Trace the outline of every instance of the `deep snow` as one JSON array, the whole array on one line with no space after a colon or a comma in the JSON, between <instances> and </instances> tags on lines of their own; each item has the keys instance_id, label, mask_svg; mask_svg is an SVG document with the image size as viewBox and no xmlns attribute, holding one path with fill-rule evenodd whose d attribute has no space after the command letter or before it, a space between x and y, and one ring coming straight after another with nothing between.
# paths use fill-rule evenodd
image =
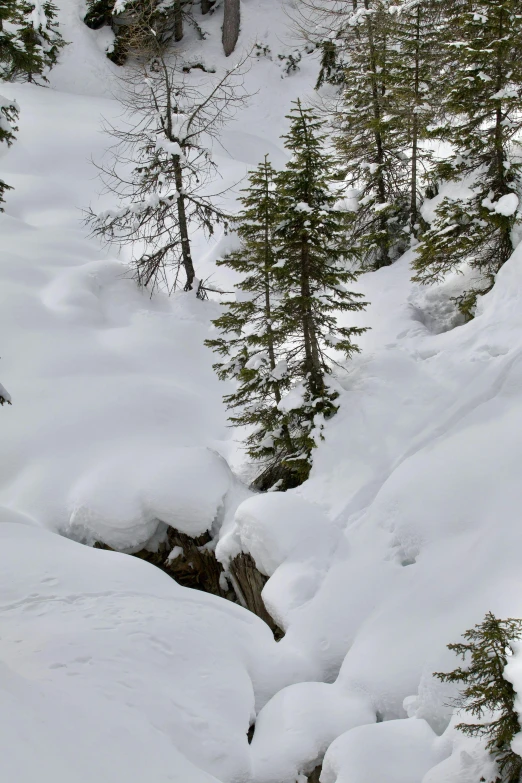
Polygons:
<instances>
[{"instance_id":1,"label":"deep snow","mask_svg":"<svg viewBox=\"0 0 522 783\"><path fill-rule=\"evenodd\" d=\"M118 120L116 69L102 56L111 34L89 31L81 22L82 6L75 0L60 0L60 19L69 42L48 89L27 85L2 85L2 92L21 104L19 139L1 161L3 178L15 187L0 218L0 377L12 396L13 406L0 408L0 609L1 615L0 778L7 781L57 783L202 781L290 783L311 771L326 751L321 783L475 783L490 768L482 743L456 733L450 691L431 675L455 664L446 646L490 610L501 616L522 616L520 433L522 425L522 247L508 261L472 323L460 326L448 299L463 283L458 275L441 286L425 290L410 283L409 254L389 268L361 277L358 287L372 304L355 322L372 328L360 338L361 351L338 379L343 388L340 412L327 426L309 481L297 491L254 497L234 474L249 474L220 400L225 388L211 372L212 356L203 344L220 305L180 293L171 298L137 291L122 256L87 239L79 210L91 203L105 207L90 158L101 159L110 141L101 133L101 115ZM255 59L246 79L252 102L226 130L215 152L225 185L235 183L268 152L279 167L286 158L280 137L292 98L310 96L317 71L314 55L303 56L298 73L286 78L277 54L293 51L285 7L277 0L244 0L241 48L256 40L271 47L272 56ZM268 608L287 634L277 645L261 620L228 602L181 588L154 567L130 557L82 546L98 540L129 551L160 535L166 522L194 536L209 528L220 537L216 553L225 562L239 550L249 551L269 580L263 592ZM198 274L230 287L235 280L212 265L234 239L217 234L211 243L195 237ZM220 55L219 12L203 21L211 36L201 45L188 38L186 51L222 69L229 63ZM522 692L519 654L507 672ZM256 730L250 746L246 731L256 717Z\"/></svg>"}]
</instances>

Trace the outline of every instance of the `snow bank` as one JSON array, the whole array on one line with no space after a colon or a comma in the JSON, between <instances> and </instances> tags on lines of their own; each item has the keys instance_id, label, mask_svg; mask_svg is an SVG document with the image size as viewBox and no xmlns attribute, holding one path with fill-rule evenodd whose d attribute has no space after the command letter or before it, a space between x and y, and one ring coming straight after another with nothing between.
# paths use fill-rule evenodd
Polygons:
<instances>
[{"instance_id":1,"label":"snow bank","mask_svg":"<svg viewBox=\"0 0 522 783\"><path fill-rule=\"evenodd\" d=\"M440 760L440 753L437 749L437 737L425 721L416 719L408 719L355 728L339 737L330 747L326 755L320 779L321 783L367 783L372 780L382 783L420 783L426 772Z\"/></svg>"},{"instance_id":2,"label":"snow bank","mask_svg":"<svg viewBox=\"0 0 522 783\"><path fill-rule=\"evenodd\" d=\"M307 501L294 491L283 493L277 492L253 496L241 503L237 509L232 525L224 525L221 531L221 538L216 549L216 557L226 566L240 551L251 554L260 572L271 577L263 590L262 596L268 611L281 628L286 628L294 611L312 599L319 587L336 542L337 534L321 507Z\"/></svg>"},{"instance_id":3,"label":"snow bank","mask_svg":"<svg viewBox=\"0 0 522 783\"><path fill-rule=\"evenodd\" d=\"M233 480L217 453L226 452L229 436L221 396L225 389L212 371L209 351L203 346L216 305L181 296L172 299L139 291L126 266L86 239L79 209L98 187L85 150L101 153L108 141L98 132L101 111L116 111L109 100L70 96L28 85L12 85L24 106L21 117L19 138L6 157L6 178L14 185L5 214L0 216L2 243L0 254L0 328L2 336L2 371L16 404L2 409L2 448L0 456L0 502L38 520L41 524L91 542L98 537L115 547L130 548L145 543L161 521L180 525L187 533L200 533L211 527L220 513ZM39 128L38 149L34 148L33 128Z\"/></svg>"},{"instance_id":4,"label":"snow bank","mask_svg":"<svg viewBox=\"0 0 522 783\"><path fill-rule=\"evenodd\" d=\"M519 470L522 454L519 434L522 427L522 246L499 272L494 289L482 300L474 322L436 334L418 319L418 310L408 306L411 295L422 301L408 280L407 258L388 270L365 276L361 287L373 304L367 319L376 328L362 338L364 353L354 359L345 380L340 412L326 427L326 440L318 447L310 480L299 489L300 497L325 508L331 521L325 525L336 543L311 557L305 572L315 582L308 599L288 606L284 592L292 578L278 580L293 563L293 554L277 568L264 589L264 598L272 597L271 613L284 606L285 642L306 650L339 697L363 692L384 723L354 730L368 735L367 747L377 747L378 740L368 732L402 725L404 744L412 743L411 767L428 783L472 780L492 765L480 741L467 742L455 728L448 705L456 693L433 677L433 672L455 668L456 657L445 647L490 611L501 617L522 617L520 556L522 536L518 520L522 497ZM353 757L356 741L343 770L361 769L361 781L385 775L371 766L372 758ZM305 768L310 757L304 747L278 759L278 771ZM380 755L391 776L406 774L386 743ZM419 730L432 739L433 732L442 735L440 748L414 738ZM277 749L283 728L274 718L271 742ZM329 695L323 694L320 710L327 710ZM261 767L260 781L273 774ZM267 727L262 748L271 745ZM381 310L387 297L393 308ZM341 766L329 769L341 776Z\"/></svg>"},{"instance_id":5,"label":"snow bank","mask_svg":"<svg viewBox=\"0 0 522 783\"><path fill-rule=\"evenodd\" d=\"M125 252L116 259L86 238L79 210L91 201L104 210L115 205L100 198L89 157L101 160L109 142L100 132L100 114L116 120L119 110L110 97L117 69L103 57L108 31L89 31L81 22L82 3L60 0L67 47L49 90L15 84L9 86L21 109L19 138L2 159L4 178L14 186L1 219L0 316L2 376L16 403L0 412L0 580L2 584L2 778L30 783L36 775L61 783L103 781L203 781L283 783L309 770L328 748L322 783L367 782L472 783L492 771L482 744L459 735L447 705L453 695L431 673L455 667L455 658L445 647L490 610L499 616L522 616L520 481L522 410L522 249L500 270L493 290L479 302L475 320L463 326L449 301L471 278L456 275L441 286L424 289L410 283L411 251L391 267L361 276L359 287L371 304L354 325L371 327L359 340L361 349L341 376L340 411L326 426L309 480L297 491L250 498L235 509L247 495L218 455L242 471L245 458L229 430L220 396L228 389L215 378L204 342L218 307L181 294L170 299L140 292L128 275ZM287 47L285 5L274 0L244 3L240 47L256 40L271 49L253 63L245 84L256 98L226 130L215 150L223 178L218 189L225 192L268 153L277 167L287 159L280 140L291 99L308 95L317 75L315 55L303 56L298 73L282 81L279 55ZM122 555L94 551L52 534L45 527L90 542L99 537L115 547L137 548L158 532L159 521L194 534L222 525L218 554L225 563L240 551L250 552L268 579L262 597L286 636L276 645L265 625L236 606L179 588L155 568ZM228 291L235 277L212 263L236 242L217 232L209 245L201 234L193 238L199 276ZM201 20L208 39L186 38L187 53L218 69L226 66L220 47L219 10ZM423 208L427 220L443 196L452 194L451 185ZM505 214L518 207L511 197L491 206ZM245 733L257 714L255 737L249 748ZM517 653L506 674L519 682Z\"/></svg>"},{"instance_id":6,"label":"snow bank","mask_svg":"<svg viewBox=\"0 0 522 783\"><path fill-rule=\"evenodd\" d=\"M321 762L325 752L334 739L355 726L375 722L375 714L368 699L361 694L342 694L334 686L323 683L300 683L281 690L258 715L252 746L252 759L254 779L266 783L293 783L300 775L311 773L317 764Z\"/></svg>"},{"instance_id":7,"label":"snow bank","mask_svg":"<svg viewBox=\"0 0 522 783\"><path fill-rule=\"evenodd\" d=\"M190 536L197 537L219 525L223 517L227 494L235 483L229 468L220 456L206 449L181 448L154 452L112 456L102 461L91 472L81 478L71 490L69 502L72 509L69 523L64 531L68 536L92 545L97 539L116 549L129 549L143 546L156 532L159 526L169 525Z\"/></svg>"},{"instance_id":8,"label":"snow bank","mask_svg":"<svg viewBox=\"0 0 522 783\"><path fill-rule=\"evenodd\" d=\"M320 508L309 503L291 492L283 493L273 493L256 495L243 502L237 509L234 521L234 527L220 541L217 551L218 558L225 563L240 551L251 553L257 567L263 574L270 576L289 556L296 548L313 546L315 541L328 534L328 521Z\"/></svg>"},{"instance_id":9,"label":"snow bank","mask_svg":"<svg viewBox=\"0 0 522 783\"><path fill-rule=\"evenodd\" d=\"M8 522L0 525L0 610L2 630L2 666L0 670L2 745L2 779L29 783L35 775L59 783L126 780L130 783L180 781L211 781L210 774L229 782L249 779L251 766L247 738L248 724L270 696L289 682L308 676L306 663L299 653L275 643L267 626L255 616L232 603L180 587L157 568L127 555L90 549L46 531ZM22 736L25 752L19 751Z\"/></svg>"}]
</instances>

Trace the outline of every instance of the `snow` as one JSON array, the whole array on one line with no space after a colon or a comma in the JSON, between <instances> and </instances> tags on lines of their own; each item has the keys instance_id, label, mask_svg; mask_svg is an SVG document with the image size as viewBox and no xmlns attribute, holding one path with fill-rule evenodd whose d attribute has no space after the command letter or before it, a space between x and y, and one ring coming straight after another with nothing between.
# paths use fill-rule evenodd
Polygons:
<instances>
[{"instance_id":1,"label":"snow","mask_svg":"<svg viewBox=\"0 0 522 783\"><path fill-rule=\"evenodd\" d=\"M355 693L341 695L331 685L324 683L298 683L281 690L261 711L256 722L256 728L252 745L253 778L270 783L278 783L282 781L295 781L301 773L310 773L321 759L334 738L338 737L354 727L375 722L375 715L368 697Z\"/></svg>"},{"instance_id":2,"label":"snow","mask_svg":"<svg viewBox=\"0 0 522 783\"><path fill-rule=\"evenodd\" d=\"M1 217L0 292L1 377L13 395L13 405L0 408L0 606L2 629L0 778L11 781L104 782L295 783L325 757L321 783L418 783L472 783L493 770L481 740L462 737L449 706L456 692L432 676L457 664L447 646L491 610L500 617L522 617L521 529L522 246L499 272L493 290L479 301L475 320L463 325L451 302L473 278L466 268L439 286L424 289L410 282L412 250L390 267L361 276L357 286L371 304L364 313L342 315L342 324L372 327L358 339L361 351L333 381L340 394L338 415L326 422L309 481L295 491L254 496L236 477L249 472L220 398L229 388L216 380L206 340L219 305L180 293L171 297L139 291L130 277L126 253L98 247L82 224L81 208L109 209L89 158L102 159L110 142L100 131L102 117L118 119L116 67L103 57L109 31L91 31L81 23L82 3L62 0L59 13L68 45L47 89L14 83L1 89L20 106L20 130L13 148L2 151L2 178L14 186ZM282 80L277 54L294 51L284 5L275 0L244 0L240 48L256 39L273 53L255 60L244 80L254 99L224 131L214 151L231 211L244 174L268 153L277 168L287 160L281 140L291 99L307 100L316 77L316 55L303 55L298 72ZM124 551L155 545L169 524L193 536L209 530L222 563L248 551L268 580L262 593L266 606L286 635L276 644L266 624L237 605L177 586L167 575L136 558L84 546L99 540ZM194 236L197 276L228 292L238 279L213 263L238 243L218 230L210 241ZM228 64L220 51L220 9L200 21L210 34L204 43L188 36L185 51L219 70ZM470 197L472 182L446 185L422 210L428 222L444 195ZM505 672L518 691L517 708L522 716L521 653L518 649ZM520 207L515 193L490 206L508 217ZM294 388L282 403L287 411L302 404L302 390ZM246 731L256 721L252 745Z\"/></svg>"},{"instance_id":3,"label":"snow","mask_svg":"<svg viewBox=\"0 0 522 783\"><path fill-rule=\"evenodd\" d=\"M378 780L382 783L417 783L422 780L426 772L440 760L436 747L436 735L425 721L413 718L408 720L392 721L373 726L363 726L355 728L340 736L329 748L325 758L321 779L321 783L365 783Z\"/></svg>"},{"instance_id":4,"label":"snow","mask_svg":"<svg viewBox=\"0 0 522 783\"><path fill-rule=\"evenodd\" d=\"M303 406L305 399L305 387L303 383L299 383L290 390L281 400L278 405L279 410L283 412L289 412Z\"/></svg>"},{"instance_id":5,"label":"snow","mask_svg":"<svg viewBox=\"0 0 522 783\"><path fill-rule=\"evenodd\" d=\"M98 539L116 549L141 548L154 536L161 524L170 526L195 538L212 529L213 524L221 521L228 495L235 483L228 467L220 456L204 448L172 448L152 453L124 454L101 461L72 487L69 496L70 520L63 532L70 537L92 544ZM205 476L205 492L200 492L201 476Z\"/></svg>"},{"instance_id":6,"label":"snow","mask_svg":"<svg viewBox=\"0 0 522 783\"><path fill-rule=\"evenodd\" d=\"M254 496L241 503L236 512L232 530L222 537L218 545L217 558L226 563L239 551L249 552L254 559L259 570L264 574L270 576L280 566L296 547L308 547L314 539L327 535L328 531L328 520L322 518L321 509L289 493L273 493Z\"/></svg>"},{"instance_id":7,"label":"snow","mask_svg":"<svg viewBox=\"0 0 522 783\"><path fill-rule=\"evenodd\" d=\"M514 193L510 193L501 197L496 203L494 208L496 213L508 217L514 215L519 205L519 197Z\"/></svg>"},{"instance_id":8,"label":"snow","mask_svg":"<svg viewBox=\"0 0 522 783\"><path fill-rule=\"evenodd\" d=\"M246 780L250 773L250 757L246 734L250 720L276 689L308 673L301 655L275 643L266 624L239 606L179 586L158 569L133 557L87 548L41 529L7 521L0 525L2 660L0 672L2 757L0 764L2 779L30 783L36 774L44 781L91 783L96 779L117 783L123 774L130 783L179 781Z\"/></svg>"}]
</instances>

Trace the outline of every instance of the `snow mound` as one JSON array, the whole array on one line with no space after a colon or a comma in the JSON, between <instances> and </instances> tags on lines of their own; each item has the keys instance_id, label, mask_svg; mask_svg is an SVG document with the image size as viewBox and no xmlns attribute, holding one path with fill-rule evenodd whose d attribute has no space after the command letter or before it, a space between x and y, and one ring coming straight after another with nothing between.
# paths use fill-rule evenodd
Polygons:
<instances>
[{"instance_id":1,"label":"snow mound","mask_svg":"<svg viewBox=\"0 0 522 783\"><path fill-rule=\"evenodd\" d=\"M298 548L310 546L328 530L328 522L320 508L291 493L274 493L255 495L240 504L236 512L233 528L221 539L217 549L217 557L225 564L239 552L247 552L254 558L257 568L268 577Z\"/></svg>"},{"instance_id":2,"label":"snow mound","mask_svg":"<svg viewBox=\"0 0 522 783\"><path fill-rule=\"evenodd\" d=\"M440 761L441 753L437 746L437 737L425 721L417 719L408 719L358 727L340 736L330 747L326 755L320 779L321 783L368 783L373 780L382 783L419 783L429 769Z\"/></svg>"},{"instance_id":3,"label":"snow mound","mask_svg":"<svg viewBox=\"0 0 522 783\"><path fill-rule=\"evenodd\" d=\"M343 694L335 686L323 683L299 683L281 690L261 711L257 718L252 747L252 759L254 778L262 783L293 783L302 774L309 774L322 759L327 748L336 737L354 727L375 721L375 713L367 697L357 693Z\"/></svg>"},{"instance_id":4,"label":"snow mound","mask_svg":"<svg viewBox=\"0 0 522 783\"><path fill-rule=\"evenodd\" d=\"M81 478L71 491L69 501L72 510L69 524L63 532L70 537L92 545L97 539L116 549L141 548L156 532L162 522L194 538L208 531L222 519L226 497L234 482L226 462L218 455L204 448L185 448L153 453L121 455L102 461L92 472Z\"/></svg>"},{"instance_id":5,"label":"snow mound","mask_svg":"<svg viewBox=\"0 0 522 783\"><path fill-rule=\"evenodd\" d=\"M212 775L229 782L250 779L251 768L247 730L257 711L271 695L289 683L310 676L305 659L294 649L276 644L268 627L255 616L232 603L180 587L158 568L126 555L87 548L44 530L8 523L0 525L0 611L2 630L2 663L0 671L2 746L2 779L29 783L35 776L60 783L126 780L130 783L181 781L210 782ZM24 752L19 751L23 736Z\"/></svg>"}]
</instances>

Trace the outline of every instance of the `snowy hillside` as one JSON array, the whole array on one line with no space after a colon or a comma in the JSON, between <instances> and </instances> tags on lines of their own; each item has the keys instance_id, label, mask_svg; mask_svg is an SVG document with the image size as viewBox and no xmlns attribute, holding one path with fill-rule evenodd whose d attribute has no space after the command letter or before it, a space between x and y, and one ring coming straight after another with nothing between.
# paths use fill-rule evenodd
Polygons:
<instances>
[{"instance_id":1,"label":"snowy hillside","mask_svg":"<svg viewBox=\"0 0 522 783\"><path fill-rule=\"evenodd\" d=\"M457 275L428 289L411 282L411 250L391 266L361 275L356 286L371 304L364 313L344 314L346 326L370 327L359 339L360 351L338 374L341 406L316 451L311 476L299 489L255 495L244 483L250 473L221 399L228 387L215 377L212 353L204 344L220 309L218 300L198 301L194 292L151 293L138 289L129 271L127 250L101 247L88 233L81 210L108 205L92 162L102 160L111 142L102 131L102 120L119 118L117 68L104 55L110 33L86 28L82 0L59 0L59 21L68 42L47 86L3 83L1 92L21 106L17 141L0 159L2 177L13 186L0 219L0 377L13 403L0 409L0 780L9 783L145 783L295 783L323 763L320 783L474 783L494 770L482 740L463 737L450 702L456 691L432 676L456 664L446 646L491 611L500 617L522 617L522 529L518 521L522 500L522 248L503 266L472 321L462 324L448 298L462 285ZM296 49L285 0L245 0L237 58L257 41L273 54L254 59L244 79L250 102L224 130L214 151L231 210L245 174L269 153L276 168L288 158L281 139L291 101L312 96L318 68L316 54L303 54L297 73L286 74L281 59ZM95 541L130 553L155 544L170 526L192 537L212 530L218 560L226 567L237 553L249 553L267 580L262 597L284 634L277 643L266 623L237 604L181 586L160 570L127 554L93 548ZM219 229L211 240L193 237L199 276L227 289L236 280L214 263L234 242ZM230 65L220 50L220 8L200 21L209 38L188 37L189 54L220 70ZM506 676L520 686L517 707L522 715L521 657L517 653Z\"/></svg>"}]
</instances>

